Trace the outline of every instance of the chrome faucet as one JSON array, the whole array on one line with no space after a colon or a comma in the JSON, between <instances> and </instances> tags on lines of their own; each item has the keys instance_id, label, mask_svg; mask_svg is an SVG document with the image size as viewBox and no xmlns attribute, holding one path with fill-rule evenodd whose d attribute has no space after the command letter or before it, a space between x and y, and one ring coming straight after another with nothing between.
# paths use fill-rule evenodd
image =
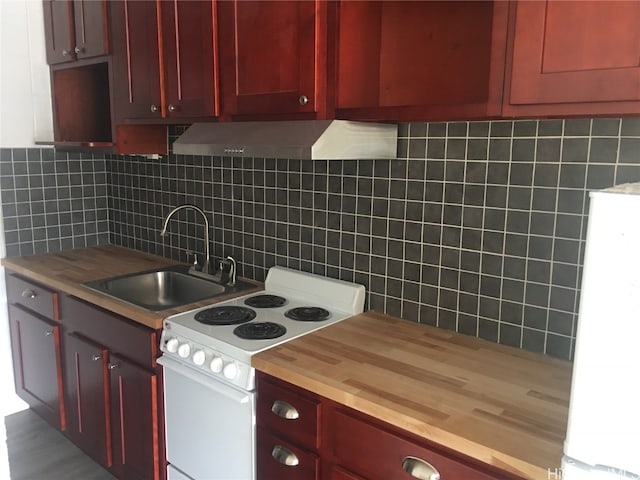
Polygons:
<instances>
[{"instance_id":1,"label":"chrome faucet","mask_svg":"<svg viewBox=\"0 0 640 480\"><path fill-rule=\"evenodd\" d=\"M210 254L209 245L209 223L206 215L204 211L198 207L190 204L186 204L173 208L165 218L160 234L163 238L167 233L167 226L170 219L175 213L183 209L191 209L201 214L203 218L205 231L204 230L205 253L205 260L201 272L205 274L209 273ZM194 268L197 264L197 257L194 266Z\"/></svg>"}]
</instances>

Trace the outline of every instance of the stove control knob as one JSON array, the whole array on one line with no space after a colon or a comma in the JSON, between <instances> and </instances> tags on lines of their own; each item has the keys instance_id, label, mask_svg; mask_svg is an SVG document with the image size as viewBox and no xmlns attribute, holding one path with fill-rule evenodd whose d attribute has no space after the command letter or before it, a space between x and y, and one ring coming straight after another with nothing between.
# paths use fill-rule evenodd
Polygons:
<instances>
[{"instance_id":1,"label":"stove control knob","mask_svg":"<svg viewBox=\"0 0 640 480\"><path fill-rule=\"evenodd\" d=\"M179 342L177 338L170 338L166 341L165 346L168 352L172 353L176 353L178 349Z\"/></svg>"},{"instance_id":2,"label":"stove control knob","mask_svg":"<svg viewBox=\"0 0 640 480\"><path fill-rule=\"evenodd\" d=\"M229 364L225 365L223 371L224 377L230 380L234 379L237 376L238 372L238 368L236 364L234 363L227 363Z\"/></svg>"},{"instance_id":3,"label":"stove control knob","mask_svg":"<svg viewBox=\"0 0 640 480\"><path fill-rule=\"evenodd\" d=\"M220 373L223 369L224 364L222 358L220 357L214 357L211 362L210 365L210 370L215 373Z\"/></svg>"},{"instance_id":4,"label":"stove control knob","mask_svg":"<svg viewBox=\"0 0 640 480\"><path fill-rule=\"evenodd\" d=\"M192 360L195 365L200 366L204 365L205 359L205 354L202 350L198 350L192 355Z\"/></svg>"},{"instance_id":5,"label":"stove control knob","mask_svg":"<svg viewBox=\"0 0 640 480\"><path fill-rule=\"evenodd\" d=\"M185 344L181 344L178 348L178 355L183 358L185 358L189 357L191 350L191 346L187 343L183 343Z\"/></svg>"}]
</instances>

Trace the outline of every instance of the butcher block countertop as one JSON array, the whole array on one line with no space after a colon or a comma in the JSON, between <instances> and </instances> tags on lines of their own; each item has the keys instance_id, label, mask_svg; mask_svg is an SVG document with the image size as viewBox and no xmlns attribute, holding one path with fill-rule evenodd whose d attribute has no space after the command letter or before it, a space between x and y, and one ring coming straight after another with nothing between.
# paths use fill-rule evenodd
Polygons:
<instances>
[{"instance_id":1,"label":"butcher block countertop","mask_svg":"<svg viewBox=\"0 0 640 480\"><path fill-rule=\"evenodd\" d=\"M167 316L225 300L235 295L220 296L192 304L159 311L151 311L116 299L91 289L82 284L86 282L176 265L180 263L165 258L113 245L100 246L70 250L62 252L2 259L2 265L11 270L27 277L52 289L61 291L155 329L162 329L162 321ZM241 293L246 294L263 288L260 283L244 280L256 284L256 290L246 290Z\"/></svg>"},{"instance_id":2,"label":"butcher block countertop","mask_svg":"<svg viewBox=\"0 0 640 480\"><path fill-rule=\"evenodd\" d=\"M254 368L479 460L528 479L547 480L549 470L559 469L567 420L570 389L571 369L570 363L444 330L367 312L258 354L253 359Z\"/></svg>"}]
</instances>

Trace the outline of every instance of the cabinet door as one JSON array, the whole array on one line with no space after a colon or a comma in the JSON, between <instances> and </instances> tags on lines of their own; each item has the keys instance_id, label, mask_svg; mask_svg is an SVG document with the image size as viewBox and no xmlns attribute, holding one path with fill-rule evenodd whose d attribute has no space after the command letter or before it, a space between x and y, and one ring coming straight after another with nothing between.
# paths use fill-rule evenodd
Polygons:
<instances>
[{"instance_id":1,"label":"cabinet door","mask_svg":"<svg viewBox=\"0 0 640 480\"><path fill-rule=\"evenodd\" d=\"M113 447L113 470L118 478L125 478L129 480L156 479L160 478L160 466L158 407L158 394L157 375L141 368L122 357L114 354L110 357L111 420Z\"/></svg>"},{"instance_id":2,"label":"cabinet door","mask_svg":"<svg viewBox=\"0 0 640 480\"><path fill-rule=\"evenodd\" d=\"M321 1L257 1L233 0L219 3L220 74L221 78L222 113L226 115L277 114L315 114L321 106L320 96L325 92L316 90L316 84L322 89L322 78L326 56L325 46L326 4Z\"/></svg>"},{"instance_id":3,"label":"cabinet door","mask_svg":"<svg viewBox=\"0 0 640 480\"><path fill-rule=\"evenodd\" d=\"M109 53L107 1L103 0L74 0L75 38L75 43L74 50L78 59L106 55Z\"/></svg>"},{"instance_id":4,"label":"cabinet door","mask_svg":"<svg viewBox=\"0 0 640 480\"><path fill-rule=\"evenodd\" d=\"M516 7L512 62L510 70L510 86L504 111L507 115L528 114L550 115L579 114L616 114L640 112L640 1L596 1L584 2L548 1L518 1Z\"/></svg>"},{"instance_id":5,"label":"cabinet door","mask_svg":"<svg viewBox=\"0 0 640 480\"><path fill-rule=\"evenodd\" d=\"M108 350L101 346L74 333L66 335L64 339L66 382L69 408L68 423L68 433L74 443L95 460L106 467L111 466L112 462L108 404L109 391L108 374Z\"/></svg>"},{"instance_id":6,"label":"cabinet door","mask_svg":"<svg viewBox=\"0 0 640 480\"><path fill-rule=\"evenodd\" d=\"M112 86L115 120L134 119L160 119L162 115L158 37L158 14L155 1L124 1L109 2L111 8L112 40L112 63L113 69Z\"/></svg>"},{"instance_id":7,"label":"cabinet door","mask_svg":"<svg viewBox=\"0 0 640 480\"><path fill-rule=\"evenodd\" d=\"M46 57L48 64L55 64L67 62L75 60L74 45L75 47L75 39L73 27L74 23L73 5L70 0L43 0L44 16Z\"/></svg>"},{"instance_id":8,"label":"cabinet door","mask_svg":"<svg viewBox=\"0 0 640 480\"><path fill-rule=\"evenodd\" d=\"M60 325L42 319L14 305L9 305L9 312L16 393L32 407L42 417L57 428L62 430L66 429L62 382L62 375L60 351Z\"/></svg>"},{"instance_id":9,"label":"cabinet door","mask_svg":"<svg viewBox=\"0 0 640 480\"><path fill-rule=\"evenodd\" d=\"M214 36L215 10L213 6L213 0L197 1L174 0L162 2L162 21L163 55L165 76L165 91L166 117L171 118L187 118L213 116L217 115L216 89L216 68L214 44Z\"/></svg>"},{"instance_id":10,"label":"cabinet door","mask_svg":"<svg viewBox=\"0 0 640 480\"><path fill-rule=\"evenodd\" d=\"M482 118L499 115L501 107L508 21L508 2L479 1L358 1L346 0L339 3L338 17L337 54L336 116L340 118L413 121Z\"/></svg>"},{"instance_id":11,"label":"cabinet door","mask_svg":"<svg viewBox=\"0 0 640 480\"><path fill-rule=\"evenodd\" d=\"M339 467L334 466L331 471L331 480L363 480L362 478L348 472Z\"/></svg>"}]
</instances>

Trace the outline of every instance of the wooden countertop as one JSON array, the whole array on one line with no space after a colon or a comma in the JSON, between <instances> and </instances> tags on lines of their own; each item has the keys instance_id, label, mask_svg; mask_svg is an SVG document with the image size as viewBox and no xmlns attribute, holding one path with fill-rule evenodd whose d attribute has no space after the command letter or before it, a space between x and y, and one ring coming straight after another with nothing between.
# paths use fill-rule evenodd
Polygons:
<instances>
[{"instance_id":1,"label":"wooden countertop","mask_svg":"<svg viewBox=\"0 0 640 480\"><path fill-rule=\"evenodd\" d=\"M9 269L55 290L59 290L155 329L162 328L162 320L169 315L225 300L235 295L222 296L192 304L160 311L151 311L113 298L84 286L85 282L180 264L165 258L113 245L86 248L70 250L62 252L2 259L2 265ZM263 288L259 283L249 281L256 284L256 290L246 290L241 293L246 294Z\"/></svg>"},{"instance_id":2,"label":"wooden countertop","mask_svg":"<svg viewBox=\"0 0 640 480\"><path fill-rule=\"evenodd\" d=\"M570 363L448 331L368 312L351 318L253 356L253 365L257 369L479 460L528 479L547 480L549 469L559 468L567 421L571 374Z\"/></svg>"}]
</instances>

